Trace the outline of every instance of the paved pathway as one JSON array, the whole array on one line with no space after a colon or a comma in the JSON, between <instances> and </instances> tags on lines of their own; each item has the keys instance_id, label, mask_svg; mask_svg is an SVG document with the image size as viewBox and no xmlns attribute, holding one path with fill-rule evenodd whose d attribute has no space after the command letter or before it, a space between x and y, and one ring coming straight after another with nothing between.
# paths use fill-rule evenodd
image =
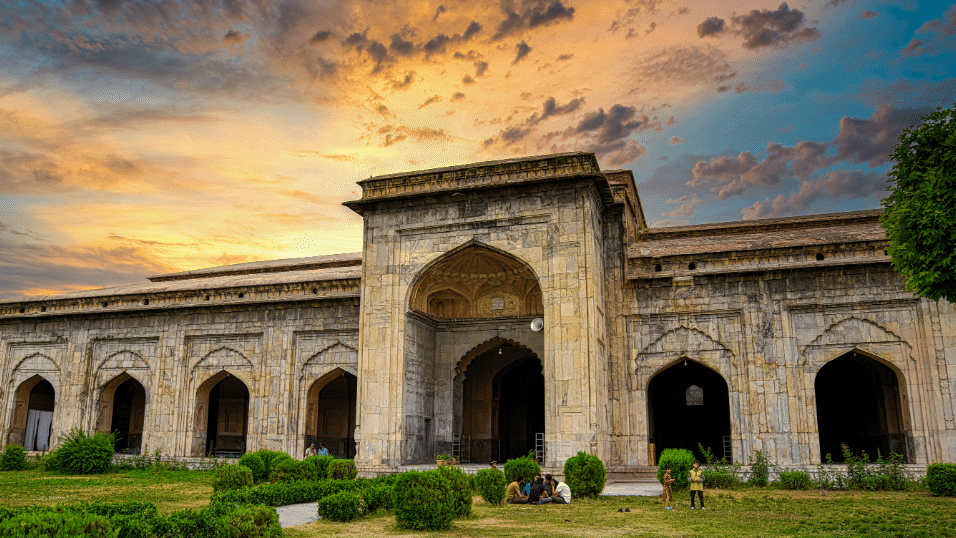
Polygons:
<instances>
[{"instance_id":1,"label":"paved pathway","mask_svg":"<svg viewBox=\"0 0 956 538\"><path fill-rule=\"evenodd\" d=\"M277 507L280 523L283 528L303 525L318 520L316 502L311 502ZM654 482L619 482L605 486L601 496L659 496L662 492L661 484Z\"/></svg>"}]
</instances>

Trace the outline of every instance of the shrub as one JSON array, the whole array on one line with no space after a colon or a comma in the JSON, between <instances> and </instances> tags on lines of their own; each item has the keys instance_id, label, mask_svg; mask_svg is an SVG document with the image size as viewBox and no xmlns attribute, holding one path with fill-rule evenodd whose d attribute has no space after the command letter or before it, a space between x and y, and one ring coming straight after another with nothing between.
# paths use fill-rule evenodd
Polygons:
<instances>
[{"instance_id":1,"label":"shrub","mask_svg":"<svg viewBox=\"0 0 956 538\"><path fill-rule=\"evenodd\" d=\"M277 483L282 483L293 482L301 478L300 462L291 459L283 460L274 465L270 478L271 481Z\"/></svg>"},{"instance_id":2,"label":"shrub","mask_svg":"<svg viewBox=\"0 0 956 538\"><path fill-rule=\"evenodd\" d=\"M455 506L449 482L442 474L434 470L422 472L412 471L402 473L396 481L393 494L393 508L398 526L402 528L421 530L442 530L448 528L455 516Z\"/></svg>"},{"instance_id":3,"label":"shrub","mask_svg":"<svg viewBox=\"0 0 956 538\"><path fill-rule=\"evenodd\" d=\"M259 450L253 453L259 457L263 463L264 467L264 478L269 478L275 465L284 460L293 459L288 454L281 452L263 449L264 450Z\"/></svg>"},{"instance_id":4,"label":"shrub","mask_svg":"<svg viewBox=\"0 0 956 538\"><path fill-rule=\"evenodd\" d=\"M956 496L956 464L950 463L932 463L927 468L926 483L931 493L935 496Z\"/></svg>"},{"instance_id":5,"label":"shrub","mask_svg":"<svg viewBox=\"0 0 956 538\"><path fill-rule=\"evenodd\" d=\"M437 471L446 478L449 482L453 499L455 503L455 512L457 517L468 517L472 510L472 493L470 480L468 475L459 468L451 466L438 467Z\"/></svg>"},{"instance_id":6,"label":"shrub","mask_svg":"<svg viewBox=\"0 0 956 538\"><path fill-rule=\"evenodd\" d=\"M310 480L322 480L327 478L329 463L335 459L331 456L321 456L315 455L305 458L301 463L302 474L304 478Z\"/></svg>"},{"instance_id":7,"label":"shrub","mask_svg":"<svg viewBox=\"0 0 956 538\"><path fill-rule=\"evenodd\" d=\"M256 483L264 480L270 476L266 474L266 467L260 456L256 453L247 453L239 457L238 464L249 468L253 475L253 479Z\"/></svg>"},{"instance_id":8,"label":"shrub","mask_svg":"<svg viewBox=\"0 0 956 538\"><path fill-rule=\"evenodd\" d=\"M224 466L216 471L213 481L213 491L234 490L251 486L253 483L253 477L252 472L248 467L238 464Z\"/></svg>"},{"instance_id":9,"label":"shrub","mask_svg":"<svg viewBox=\"0 0 956 538\"><path fill-rule=\"evenodd\" d=\"M56 456L53 461L58 469L71 474L99 474L105 472L109 467L113 459L115 439L114 434L103 432L98 432L89 437L82 429L75 428L60 438L61 445L56 451Z\"/></svg>"},{"instance_id":10,"label":"shrub","mask_svg":"<svg viewBox=\"0 0 956 538\"><path fill-rule=\"evenodd\" d=\"M283 536L276 509L261 505L244 506L221 518L218 525L218 536L222 538L279 538Z\"/></svg>"},{"instance_id":11,"label":"shrub","mask_svg":"<svg viewBox=\"0 0 956 538\"><path fill-rule=\"evenodd\" d=\"M485 501L494 506L500 506L506 497L507 482L504 474L499 470L492 468L479 470L474 479L475 488Z\"/></svg>"},{"instance_id":12,"label":"shrub","mask_svg":"<svg viewBox=\"0 0 956 538\"><path fill-rule=\"evenodd\" d=\"M380 486L373 485L365 490L363 494L365 501L366 510L369 514L380 509L391 510L393 507L393 487L388 485Z\"/></svg>"},{"instance_id":13,"label":"shrub","mask_svg":"<svg viewBox=\"0 0 956 538\"><path fill-rule=\"evenodd\" d=\"M324 497L318 501L317 511L320 517L327 520L345 522L350 521L358 517L361 512L361 498L356 492L343 491L338 493Z\"/></svg>"},{"instance_id":14,"label":"shrub","mask_svg":"<svg viewBox=\"0 0 956 538\"><path fill-rule=\"evenodd\" d=\"M692 452L686 449L664 449L662 452L658 462L658 482L662 479L667 466L671 467L671 477L676 480L673 485L674 489L683 489L689 487L688 475L693 466L695 458ZM576 494L572 487L572 492Z\"/></svg>"},{"instance_id":15,"label":"shrub","mask_svg":"<svg viewBox=\"0 0 956 538\"><path fill-rule=\"evenodd\" d=\"M756 486L765 486L769 483L770 467L769 460L763 452L758 450L750 459L751 475L749 482Z\"/></svg>"},{"instance_id":16,"label":"shrub","mask_svg":"<svg viewBox=\"0 0 956 538\"><path fill-rule=\"evenodd\" d=\"M113 538L117 537L117 531L113 530L105 517L81 512L63 511L52 509L25 511L0 522L0 536L7 538Z\"/></svg>"},{"instance_id":17,"label":"shrub","mask_svg":"<svg viewBox=\"0 0 956 538\"><path fill-rule=\"evenodd\" d=\"M334 459L328 464L327 478L334 480L354 480L357 474L357 469L353 460L349 459Z\"/></svg>"},{"instance_id":18,"label":"shrub","mask_svg":"<svg viewBox=\"0 0 956 538\"><path fill-rule=\"evenodd\" d=\"M739 485L740 481L736 475L727 468L707 468L705 475L707 485L720 489L730 489ZM672 471L672 478L673 476L673 469Z\"/></svg>"},{"instance_id":19,"label":"shrub","mask_svg":"<svg viewBox=\"0 0 956 538\"><path fill-rule=\"evenodd\" d=\"M778 476L778 482L784 489L795 490L802 490L811 489L813 482L810 475L806 471L793 470L788 469L780 472Z\"/></svg>"},{"instance_id":20,"label":"shrub","mask_svg":"<svg viewBox=\"0 0 956 538\"><path fill-rule=\"evenodd\" d=\"M524 456L506 461L504 468L506 483L510 483L516 480L519 476L523 476L527 481L531 481L534 476L541 474L541 470L540 465L528 456Z\"/></svg>"},{"instance_id":21,"label":"shrub","mask_svg":"<svg viewBox=\"0 0 956 538\"><path fill-rule=\"evenodd\" d=\"M12 444L6 446L3 451L2 456L0 456L0 471L15 471L22 470L27 468L26 455L26 451L24 447Z\"/></svg>"},{"instance_id":22,"label":"shrub","mask_svg":"<svg viewBox=\"0 0 956 538\"><path fill-rule=\"evenodd\" d=\"M606 480L606 471L604 465L599 458L579 450L578 454L565 461L564 469L565 481L575 496L583 498L596 498L603 491Z\"/></svg>"},{"instance_id":23,"label":"shrub","mask_svg":"<svg viewBox=\"0 0 956 538\"><path fill-rule=\"evenodd\" d=\"M358 483L354 481L301 481L289 483L268 483L252 488L231 491L227 490L214 493L211 498L210 504L233 506L239 504L265 504L271 506L277 506L316 501L326 496L343 491L358 491Z\"/></svg>"}]
</instances>

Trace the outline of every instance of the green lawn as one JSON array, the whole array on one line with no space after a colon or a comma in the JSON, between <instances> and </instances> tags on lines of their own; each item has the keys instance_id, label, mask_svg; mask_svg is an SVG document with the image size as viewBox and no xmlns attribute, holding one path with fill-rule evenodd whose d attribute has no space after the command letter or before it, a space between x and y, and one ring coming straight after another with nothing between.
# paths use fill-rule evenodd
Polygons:
<instances>
[{"instance_id":1,"label":"green lawn","mask_svg":"<svg viewBox=\"0 0 956 538\"><path fill-rule=\"evenodd\" d=\"M728 491L706 491L707 511L690 511L686 493L680 493L674 511L665 511L656 498L636 497L617 497L588 501L576 499L572 505L520 506L489 507L476 497L472 518L454 521L452 529L437 534L443 536L699 536L708 537L735 536L951 536L956 537L956 498L936 498L925 492L839 492L819 491L797 492L774 489L748 489ZM53 505L89 501L137 500L153 502L165 513L184 508L200 508L209 502L213 472L209 471L124 471L95 476L71 476L39 471L0 472L0 506ZM289 538L333 536L368 538L372 536L427 536L397 529L392 514L385 512L344 524L323 521L285 530ZM617 511L629 507L630 513Z\"/></svg>"}]
</instances>

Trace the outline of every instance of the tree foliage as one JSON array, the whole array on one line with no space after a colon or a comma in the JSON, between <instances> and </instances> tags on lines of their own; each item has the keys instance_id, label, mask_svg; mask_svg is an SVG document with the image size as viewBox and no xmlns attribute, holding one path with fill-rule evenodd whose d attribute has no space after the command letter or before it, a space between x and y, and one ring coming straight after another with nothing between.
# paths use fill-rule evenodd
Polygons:
<instances>
[{"instance_id":1,"label":"tree foliage","mask_svg":"<svg viewBox=\"0 0 956 538\"><path fill-rule=\"evenodd\" d=\"M894 270L901 275L907 288L919 296L937 300L941 298L956 303L956 104L948 109L939 108L923 119L921 123L903 131L892 155L895 164L890 172L890 194L881 202L886 211L880 219L887 232L888 250Z\"/></svg>"}]
</instances>

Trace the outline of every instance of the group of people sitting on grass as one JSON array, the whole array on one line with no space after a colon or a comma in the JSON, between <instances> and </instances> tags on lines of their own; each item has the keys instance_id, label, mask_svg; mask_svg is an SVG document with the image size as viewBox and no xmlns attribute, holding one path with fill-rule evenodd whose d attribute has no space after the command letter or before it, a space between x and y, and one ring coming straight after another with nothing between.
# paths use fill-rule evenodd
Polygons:
<instances>
[{"instance_id":1,"label":"group of people sitting on grass","mask_svg":"<svg viewBox=\"0 0 956 538\"><path fill-rule=\"evenodd\" d=\"M526 483L523 476L519 476L517 480L508 485L506 492L506 502L513 504L540 504L552 503L559 504L571 504L571 491L566 483L554 480L552 474L546 474L543 478L539 475L535 475L532 481Z\"/></svg>"}]
</instances>

